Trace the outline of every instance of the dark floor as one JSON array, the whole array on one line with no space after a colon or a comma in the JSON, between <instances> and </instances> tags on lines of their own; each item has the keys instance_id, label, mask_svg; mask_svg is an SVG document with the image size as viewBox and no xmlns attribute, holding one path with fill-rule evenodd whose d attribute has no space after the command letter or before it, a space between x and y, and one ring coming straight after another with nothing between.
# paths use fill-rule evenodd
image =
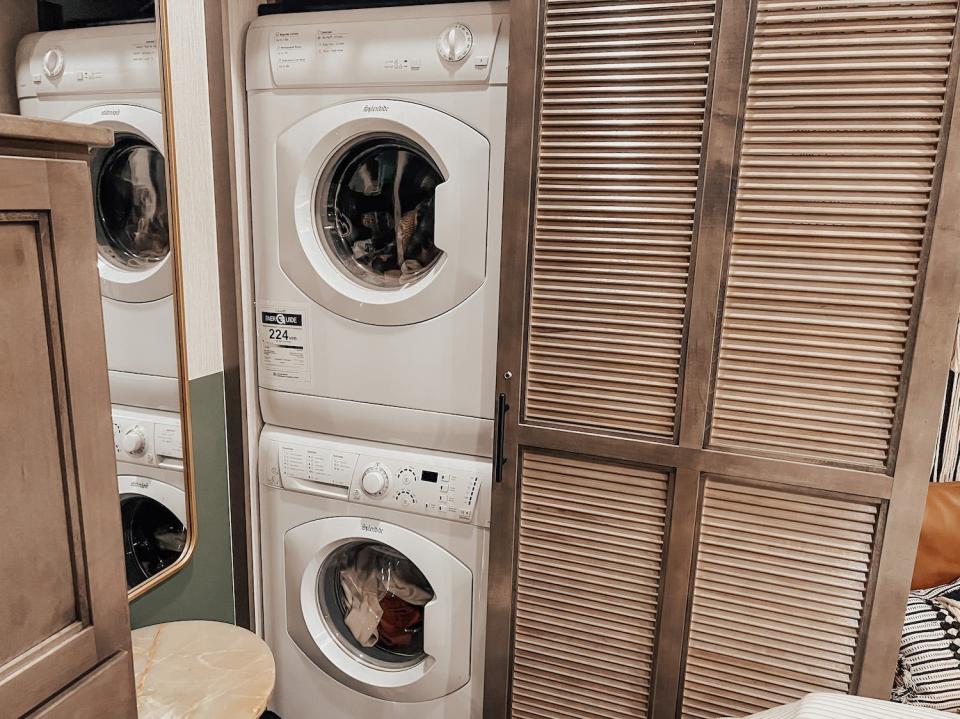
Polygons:
<instances>
[{"instance_id":1,"label":"dark floor","mask_svg":"<svg viewBox=\"0 0 960 719\"><path fill-rule=\"evenodd\" d=\"M268 710L263 714L261 715L260 719L282 719L278 715Z\"/></svg>"}]
</instances>

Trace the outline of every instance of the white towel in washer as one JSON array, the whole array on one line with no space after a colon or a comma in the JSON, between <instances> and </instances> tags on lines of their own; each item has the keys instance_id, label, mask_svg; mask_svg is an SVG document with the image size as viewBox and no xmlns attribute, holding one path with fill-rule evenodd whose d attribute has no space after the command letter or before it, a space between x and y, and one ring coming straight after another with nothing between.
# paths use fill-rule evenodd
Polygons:
<instances>
[{"instance_id":1,"label":"white towel in washer","mask_svg":"<svg viewBox=\"0 0 960 719\"><path fill-rule=\"evenodd\" d=\"M347 609L345 623L361 646L368 647L375 645L379 639L378 628L383 612L380 602L389 592L400 599L414 605L422 606L431 600L433 595L419 586L408 581L397 573L395 566L379 552L370 548L364 548L357 552L352 566L341 569L340 580Z\"/></svg>"}]
</instances>

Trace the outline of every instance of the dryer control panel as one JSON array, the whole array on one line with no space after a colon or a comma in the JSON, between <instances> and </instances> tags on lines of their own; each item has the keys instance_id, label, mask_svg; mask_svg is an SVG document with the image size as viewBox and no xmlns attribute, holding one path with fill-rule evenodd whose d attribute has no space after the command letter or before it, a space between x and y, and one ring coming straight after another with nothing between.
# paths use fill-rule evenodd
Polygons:
<instances>
[{"instance_id":1,"label":"dryer control panel","mask_svg":"<svg viewBox=\"0 0 960 719\"><path fill-rule=\"evenodd\" d=\"M400 7L264 16L251 23L247 36L247 90L306 87L346 86L357 88L365 86L394 87L402 85L506 84L507 71L508 4L482 5Z\"/></svg>"},{"instance_id":2,"label":"dryer control panel","mask_svg":"<svg viewBox=\"0 0 960 719\"><path fill-rule=\"evenodd\" d=\"M35 33L22 38L17 54L17 92L20 99L49 95L106 95L113 92L123 92L129 95L145 92L159 92L161 87L159 50L154 24L132 23L131 24Z\"/></svg>"},{"instance_id":3,"label":"dryer control panel","mask_svg":"<svg viewBox=\"0 0 960 719\"><path fill-rule=\"evenodd\" d=\"M183 465L183 453L181 427L178 415L174 413L113 406L113 427L115 454L118 461L135 464L181 469Z\"/></svg>"},{"instance_id":4,"label":"dryer control panel","mask_svg":"<svg viewBox=\"0 0 960 719\"><path fill-rule=\"evenodd\" d=\"M489 496L492 471L489 460L438 452L428 454L399 447L338 439L295 431L283 431L266 428L261 438L260 455L260 480L263 485L330 497L363 504L483 526L489 526Z\"/></svg>"}]
</instances>

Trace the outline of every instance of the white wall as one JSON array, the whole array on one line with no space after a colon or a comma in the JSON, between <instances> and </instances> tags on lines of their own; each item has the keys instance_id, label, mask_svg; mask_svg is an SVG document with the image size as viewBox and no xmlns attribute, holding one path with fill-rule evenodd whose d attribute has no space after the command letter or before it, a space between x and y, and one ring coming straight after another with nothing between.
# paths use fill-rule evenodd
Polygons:
<instances>
[{"instance_id":1,"label":"white wall","mask_svg":"<svg viewBox=\"0 0 960 719\"><path fill-rule=\"evenodd\" d=\"M214 192L214 161L211 143L211 113L208 84L204 10L203 2L170 2L168 6L166 36L170 73L172 128L175 152L179 210L182 281L188 363L187 379L191 380L223 371L217 235L216 198Z\"/></svg>"},{"instance_id":2,"label":"white wall","mask_svg":"<svg viewBox=\"0 0 960 719\"><path fill-rule=\"evenodd\" d=\"M253 285L252 248L250 217L248 151L244 63L244 47L247 26L257 15L258 0L232 0L224 3L223 33L228 75L228 102L231 121L232 159L235 190L238 277L243 338L241 364L243 371L246 417L247 455L247 471L250 483L251 532L254 600L253 617L255 630L262 634L261 592L257 462L259 437L263 422L259 411L256 369L256 334Z\"/></svg>"}]
</instances>

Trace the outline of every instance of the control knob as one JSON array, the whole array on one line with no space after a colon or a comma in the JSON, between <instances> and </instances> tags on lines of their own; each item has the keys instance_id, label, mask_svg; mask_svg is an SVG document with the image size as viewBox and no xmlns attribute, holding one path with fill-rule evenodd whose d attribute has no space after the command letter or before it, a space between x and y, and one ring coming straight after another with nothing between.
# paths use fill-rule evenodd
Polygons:
<instances>
[{"instance_id":1,"label":"control knob","mask_svg":"<svg viewBox=\"0 0 960 719\"><path fill-rule=\"evenodd\" d=\"M41 63L44 75L49 79L55 79L63 73L64 65L64 58L63 51L59 48L50 48L43 56Z\"/></svg>"},{"instance_id":2,"label":"control knob","mask_svg":"<svg viewBox=\"0 0 960 719\"><path fill-rule=\"evenodd\" d=\"M121 442L121 446L124 453L133 456L140 456L144 454L146 447L146 437L143 428L139 426L134 426L126 431L123 436Z\"/></svg>"},{"instance_id":3,"label":"control knob","mask_svg":"<svg viewBox=\"0 0 960 719\"><path fill-rule=\"evenodd\" d=\"M472 31L465 25L458 23L449 26L442 31L437 40L437 50L442 59L449 62L460 62L470 53L473 43Z\"/></svg>"},{"instance_id":4,"label":"control knob","mask_svg":"<svg viewBox=\"0 0 960 719\"><path fill-rule=\"evenodd\" d=\"M375 464L364 470L361 479L361 487L364 493L371 497L381 497L386 491L389 484L389 474L385 467L379 464Z\"/></svg>"}]
</instances>

